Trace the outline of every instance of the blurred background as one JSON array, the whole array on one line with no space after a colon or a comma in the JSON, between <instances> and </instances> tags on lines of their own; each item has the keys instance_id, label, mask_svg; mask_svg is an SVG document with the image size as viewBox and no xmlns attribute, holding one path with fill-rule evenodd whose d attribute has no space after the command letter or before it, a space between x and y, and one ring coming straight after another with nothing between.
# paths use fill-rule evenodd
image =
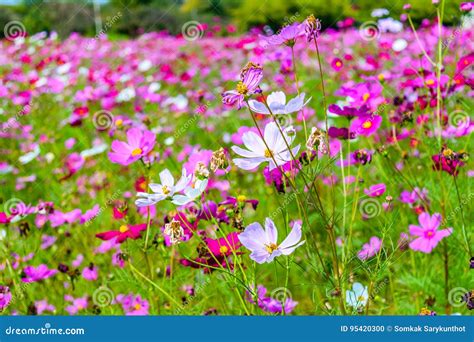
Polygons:
<instances>
[{"instance_id":1,"label":"blurred background","mask_svg":"<svg viewBox=\"0 0 474 342\"><path fill-rule=\"evenodd\" d=\"M403 12L402 8L405 3L412 4L412 14L416 23L420 23L425 18L434 18L436 12L431 0L264 0L94 0L0 0L0 23L1 27L12 21L20 21L25 27L28 35L43 31L55 31L63 38L74 32L90 36L106 33L111 38L134 37L146 32L165 30L172 34L179 34L184 23L194 19L204 25L226 27L222 31L214 30L218 34L226 34L245 31L253 27L262 27L266 25L275 30L283 24L304 20L309 13L321 19L324 27L336 27L344 18L354 18L357 24L371 19L372 10L383 8L388 9L392 18L399 19ZM445 0L445 25L458 25L460 0Z\"/></svg>"}]
</instances>

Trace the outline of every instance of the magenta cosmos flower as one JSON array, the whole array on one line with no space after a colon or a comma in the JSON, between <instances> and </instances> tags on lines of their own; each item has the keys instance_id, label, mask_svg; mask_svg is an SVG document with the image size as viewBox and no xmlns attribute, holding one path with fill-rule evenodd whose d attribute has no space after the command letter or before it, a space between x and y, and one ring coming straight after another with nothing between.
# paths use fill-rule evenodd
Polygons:
<instances>
[{"instance_id":1,"label":"magenta cosmos flower","mask_svg":"<svg viewBox=\"0 0 474 342\"><path fill-rule=\"evenodd\" d=\"M376 184L371 186L368 188L364 189L364 192L367 196L372 197L378 197L384 194L386 190L386 185L383 183L379 183L381 184Z\"/></svg>"},{"instance_id":2,"label":"magenta cosmos flower","mask_svg":"<svg viewBox=\"0 0 474 342\"><path fill-rule=\"evenodd\" d=\"M373 236L368 243L365 243L362 248L358 253L358 258L361 260L365 260L370 258L376 255L380 250L382 246L382 240L375 236Z\"/></svg>"},{"instance_id":3,"label":"magenta cosmos flower","mask_svg":"<svg viewBox=\"0 0 474 342\"><path fill-rule=\"evenodd\" d=\"M443 238L448 236L452 234L454 228L449 228L441 230L438 230L439 225L440 226L442 218L440 214L436 213L431 216L425 212L420 214L418 218L420 226L414 225L409 225L409 230L410 234L417 237L412 241L409 245L411 249L416 251L420 251L424 253L430 253Z\"/></svg>"},{"instance_id":4,"label":"magenta cosmos flower","mask_svg":"<svg viewBox=\"0 0 474 342\"><path fill-rule=\"evenodd\" d=\"M375 133L380 126L382 121L382 117L378 115L369 115L367 116L361 116L354 119L351 123L350 132L354 132L358 135L370 136Z\"/></svg>"},{"instance_id":5,"label":"magenta cosmos flower","mask_svg":"<svg viewBox=\"0 0 474 342\"><path fill-rule=\"evenodd\" d=\"M124 241L129 238L132 239L137 239L141 236L141 231L146 230L146 224L131 225L125 224L120 226L119 230L114 230L96 234L96 237L103 240L110 240L117 237L116 242L119 243L125 242Z\"/></svg>"},{"instance_id":6,"label":"magenta cosmos flower","mask_svg":"<svg viewBox=\"0 0 474 342\"><path fill-rule=\"evenodd\" d=\"M249 63L242 71L240 77L241 80L239 81L235 90L226 91L222 95L222 101L224 104L231 105L237 104L239 109L241 108L244 101L246 97L256 93L260 92L259 84L263 76L263 70L261 66L251 63Z\"/></svg>"},{"instance_id":7,"label":"magenta cosmos flower","mask_svg":"<svg viewBox=\"0 0 474 342\"><path fill-rule=\"evenodd\" d=\"M273 221L268 217L265 222L265 229L257 222L250 224L239 236L239 240L245 247L251 251L250 258L260 264L273 261L274 258L281 255L290 255L298 247L304 244L305 241L300 241L302 235L301 226L299 223L295 223L291 231L284 241L281 244L277 245L278 233Z\"/></svg>"},{"instance_id":8,"label":"magenta cosmos flower","mask_svg":"<svg viewBox=\"0 0 474 342\"><path fill-rule=\"evenodd\" d=\"M7 308L10 303L12 299L12 295L10 290L9 287L5 286L0 286L0 312Z\"/></svg>"},{"instance_id":9,"label":"magenta cosmos flower","mask_svg":"<svg viewBox=\"0 0 474 342\"><path fill-rule=\"evenodd\" d=\"M128 165L147 155L154 147L156 138L155 134L147 130L143 131L137 128L132 128L127 131L127 142L116 140L113 141L111 146L112 150L108 155L111 162L123 165Z\"/></svg>"},{"instance_id":10,"label":"magenta cosmos flower","mask_svg":"<svg viewBox=\"0 0 474 342\"><path fill-rule=\"evenodd\" d=\"M58 271L53 269L49 269L46 264L42 264L37 267L32 266L28 266L23 269L23 272L25 275L22 279L23 282L27 283L39 281L43 280L47 278L51 277L57 273Z\"/></svg>"}]
</instances>

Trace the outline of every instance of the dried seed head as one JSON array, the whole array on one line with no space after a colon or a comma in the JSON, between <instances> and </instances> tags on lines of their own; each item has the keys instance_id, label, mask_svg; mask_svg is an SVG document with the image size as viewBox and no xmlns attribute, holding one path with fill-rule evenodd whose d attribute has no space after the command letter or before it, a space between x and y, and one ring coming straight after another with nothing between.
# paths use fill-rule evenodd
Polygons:
<instances>
[{"instance_id":1,"label":"dried seed head","mask_svg":"<svg viewBox=\"0 0 474 342\"><path fill-rule=\"evenodd\" d=\"M171 244L175 244L179 243L181 239L184 235L184 231L179 221L178 221L174 219L169 223L165 224L165 226L164 233L170 237L170 240Z\"/></svg>"},{"instance_id":2,"label":"dried seed head","mask_svg":"<svg viewBox=\"0 0 474 342\"><path fill-rule=\"evenodd\" d=\"M224 169L227 167L228 163L225 152L223 148L221 148L218 150L213 152L210 162L210 169L214 172L215 172L219 169Z\"/></svg>"}]
</instances>

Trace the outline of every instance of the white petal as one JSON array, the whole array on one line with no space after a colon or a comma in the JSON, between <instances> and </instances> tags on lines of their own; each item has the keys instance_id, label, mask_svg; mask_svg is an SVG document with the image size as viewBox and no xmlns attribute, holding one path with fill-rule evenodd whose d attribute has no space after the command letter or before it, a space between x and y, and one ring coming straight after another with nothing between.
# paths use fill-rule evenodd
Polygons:
<instances>
[{"instance_id":1,"label":"white petal","mask_svg":"<svg viewBox=\"0 0 474 342\"><path fill-rule=\"evenodd\" d=\"M172 175L168 169L166 169L161 172L160 173L159 175L162 185L166 185L168 187L173 187L174 185L174 179Z\"/></svg>"}]
</instances>

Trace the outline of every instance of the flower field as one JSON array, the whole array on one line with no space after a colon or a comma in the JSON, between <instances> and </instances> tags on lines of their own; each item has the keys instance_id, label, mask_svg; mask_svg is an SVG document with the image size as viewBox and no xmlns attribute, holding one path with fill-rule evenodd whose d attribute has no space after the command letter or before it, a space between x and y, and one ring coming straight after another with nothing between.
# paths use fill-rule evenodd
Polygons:
<instances>
[{"instance_id":1,"label":"flower field","mask_svg":"<svg viewBox=\"0 0 474 342\"><path fill-rule=\"evenodd\" d=\"M416 29L407 13L400 22L376 13L374 21L357 26L349 19L339 22L337 28L323 30L316 17L283 24L279 31L255 29L240 35L230 28L192 23L178 37L163 32L147 33L135 39L110 40L105 36L90 38L74 34L62 40L54 34L14 35L0 41L0 189L0 312L9 315L424 315L469 314L474 307L473 276L473 202L471 150L474 43L470 12L466 7L458 13L463 25L445 28L438 20L425 20Z\"/></svg>"}]
</instances>

